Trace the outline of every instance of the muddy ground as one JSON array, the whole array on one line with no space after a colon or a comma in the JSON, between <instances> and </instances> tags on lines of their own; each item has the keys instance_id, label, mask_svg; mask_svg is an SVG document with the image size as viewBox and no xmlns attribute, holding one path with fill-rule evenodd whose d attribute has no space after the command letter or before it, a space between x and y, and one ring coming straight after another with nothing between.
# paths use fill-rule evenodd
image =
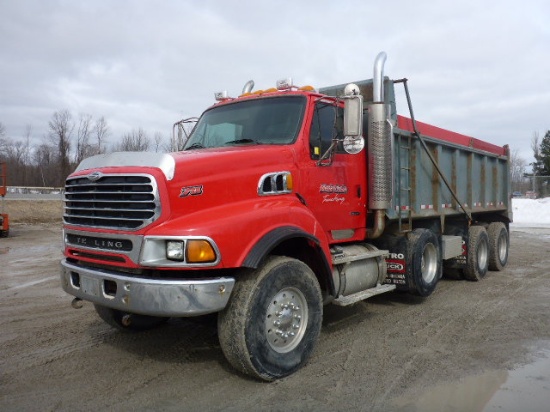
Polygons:
<instances>
[{"instance_id":1,"label":"muddy ground","mask_svg":"<svg viewBox=\"0 0 550 412\"><path fill-rule=\"evenodd\" d=\"M172 320L159 329L138 334L125 334L112 329L97 317L91 303L78 310L70 308L71 298L60 289L58 270L61 253L61 232L59 224L14 225L9 238L0 241L0 411L135 410L214 411L298 410L325 411L356 410L366 411L463 410L487 410L487 403L514 372L550 353L550 229L516 228L512 231L510 263L504 272L492 272L481 282L442 280L433 295L426 299L398 294L382 295L346 308L326 306L322 333L315 352L307 366L294 375L273 383L261 383L235 373L224 358L218 343L214 318ZM550 400L550 373L546 370L535 375L522 377L539 383L534 397L525 391L511 395L522 405L532 405L536 397ZM494 410L514 410L503 408L497 404Z\"/></svg>"}]
</instances>

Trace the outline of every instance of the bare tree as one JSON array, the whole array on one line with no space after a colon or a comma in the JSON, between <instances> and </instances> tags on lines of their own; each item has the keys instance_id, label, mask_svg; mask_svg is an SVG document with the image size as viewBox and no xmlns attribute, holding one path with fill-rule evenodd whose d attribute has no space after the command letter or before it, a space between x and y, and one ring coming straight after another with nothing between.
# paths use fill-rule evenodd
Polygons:
<instances>
[{"instance_id":1,"label":"bare tree","mask_svg":"<svg viewBox=\"0 0 550 412\"><path fill-rule=\"evenodd\" d=\"M68 110L62 110L53 114L52 118L49 122L49 135L52 143L56 145L59 165L59 173L56 185L61 186L64 184L65 179L70 172L71 166L69 156L70 154L71 144L70 140L75 126L70 113Z\"/></svg>"},{"instance_id":2,"label":"bare tree","mask_svg":"<svg viewBox=\"0 0 550 412\"><path fill-rule=\"evenodd\" d=\"M109 133L109 129L106 121L104 117L100 117L102 118L97 119L95 123L93 131L96 139L97 145L95 148L95 154L100 154L105 152L105 141Z\"/></svg>"},{"instance_id":3,"label":"bare tree","mask_svg":"<svg viewBox=\"0 0 550 412\"><path fill-rule=\"evenodd\" d=\"M56 152L55 147L46 143L43 143L37 147L33 155L33 159L36 167L37 179L40 183L37 185L50 186L55 186L59 184L58 174L56 160Z\"/></svg>"},{"instance_id":4,"label":"bare tree","mask_svg":"<svg viewBox=\"0 0 550 412\"><path fill-rule=\"evenodd\" d=\"M80 114L76 137L76 144L75 163L78 164L85 158L91 154L90 139L92 132L92 116L88 114Z\"/></svg>"},{"instance_id":5,"label":"bare tree","mask_svg":"<svg viewBox=\"0 0 550 412\"><path fill-rule=\"evenodd\" d=\"M159 151L163 151L163 143L162 145L163 138L162 134L159 132L155 132L154 137L154 150L157 154Z\"/></svg>"},{"instance_id":6,"label":"bare tree","mask_svg":"<svg viewBox=\"0 0 550 412\"><path fill-rule=\"evenodd\" d=\"M149 150L151 144L150 140L145 132L142 128L140 128L124 135L120 143L114 146L114 151L140 151L144 152Z\"/></svg>"},{"instance_id":7,"label":"bare tree","mask_svg":"<svg viewBox=\"0 0 550 412\"><path fill-rule=\"evenodd\" d=\"M510 177L513 191L519 191L523 192L525 184L525 176L527 164L526 160L519 155L519 149L514 149L511 154L510 159Z\"/></svg>"},{"instance_id":8,"label":"bare tree","mask_svg":"<svg viewBox=\"0 0 550 412\"><path fill-rule=\"evenodd\" d=\"M37 182L32 182L32 164L31 155L33 149L31 143L32 125L28 124L25 127L25 131L23 143L22 171L21 175L22 185L29 186L35 186Z\"/></svg>"},{"instance_id":9,"label":"bare tree","mask_svg":"<svg viewBox=\"0 0 550 412\"><path fill-rule=\"evenodd\" d=\"M6 152L8 145L9 147L8 141L6 138L6 133L5 126L0 121L0 160L4 158L5 156L5 150Z\"/></svg>"}]
</instances>

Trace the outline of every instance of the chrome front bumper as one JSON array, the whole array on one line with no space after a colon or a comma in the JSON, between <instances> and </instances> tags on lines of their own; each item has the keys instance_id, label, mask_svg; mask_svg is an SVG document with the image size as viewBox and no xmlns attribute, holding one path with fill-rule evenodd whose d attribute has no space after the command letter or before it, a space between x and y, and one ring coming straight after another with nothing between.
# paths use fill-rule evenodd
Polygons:
<instances>
[{"instance_id":1,"label":"chrome front bumper","mask_svg":"<svg viewBox=\"0 0 550 412\"><path fill-rule=\"evenodd\" d=\"M235 278L226 277L207 279L181 280L148 279L125 276L115 272L96 269L87 269L71 264L64 259L61 263L61 281L63 289L68 293L82 299L97 304L126 312L153 316L180 317L196 316L220 311L226 306L235 283Z\"/></svg>"}]
</instances>

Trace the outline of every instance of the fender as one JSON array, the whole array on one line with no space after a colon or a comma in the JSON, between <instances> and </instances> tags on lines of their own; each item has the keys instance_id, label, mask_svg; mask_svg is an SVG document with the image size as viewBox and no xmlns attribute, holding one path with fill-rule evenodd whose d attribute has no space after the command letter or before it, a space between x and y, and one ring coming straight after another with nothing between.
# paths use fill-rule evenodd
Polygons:
<instances>
[{"instance_id":1,"label":"fender","mask_svg":"<svg viewBox=\"0 0 550 412\"><path fill-rule=\"evenodd\" d=\"M286 240L294 238L305 238L312 241L320 247L319 239L305 232L298 228L290 226L284 226L275 229L263 236L254 246L250 251L247 257L243 263L243 267L254 268L258 268L263 258L278 245Z\"/></svg>"},{"instance_id":2,"label":"fender","mask_svg":"<svg viewBox=\"0 0 550 412\"><path fill-rule=\"evenodd\" d=\"M326 255L322 249L321 243L317 237L305 232L299 228L291 226L284 226L275 229L265 234L253 247L244 261L242 266L255 269L259 267L263 259L267 256L279 245L288 240L297 238L306 239L314 243L319 248L321 253L315 259L318 264L318 270L324 273L317 273L318 276L327 280L328 282L329 293L333 295L335 291L334 281L331 274L332 270L330 264L326 259Z\"/></svg>"},{"instance_id":3,"label":"fender","mask_svg":"<svg viewBox=\"0 0 550 412\"><path fill-rule=\"evenodd\" d=\"M327 237L321 226L307 207L302 204L296 196L292 195L284 196L260 197L204 209L196 212L171 219L151 228L145 235L164 236L207 236L215 241L221 253L221 261L215 268L228 268L251 267L259 263L262 254L274 247L285 239L304 235L318 245L325 256L330 256L330 250Z\"/></svg>"}]
</instances>

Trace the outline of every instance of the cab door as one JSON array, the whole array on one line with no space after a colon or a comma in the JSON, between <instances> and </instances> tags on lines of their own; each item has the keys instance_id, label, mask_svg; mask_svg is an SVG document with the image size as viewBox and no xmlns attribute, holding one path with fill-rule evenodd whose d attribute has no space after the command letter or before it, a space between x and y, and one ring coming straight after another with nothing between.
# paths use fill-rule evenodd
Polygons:
<instances>
[{"instance_id":1,"label":"cab door","mask_svg":"<svg viewBox=\"0 0 550 412\"><path fill-rule=\"evenodd\" d=\"M303 180L301 194L309 208L327 233L328 237L334 242L364 239L366 223L366 158L364 150L354 155L346 153L343 149L343 109L332 102L322 100L315 103L309 127L309 157L306 167L301 169ZM322 157L328 154L327 158Z\"/></svg>"}]
</instances>

